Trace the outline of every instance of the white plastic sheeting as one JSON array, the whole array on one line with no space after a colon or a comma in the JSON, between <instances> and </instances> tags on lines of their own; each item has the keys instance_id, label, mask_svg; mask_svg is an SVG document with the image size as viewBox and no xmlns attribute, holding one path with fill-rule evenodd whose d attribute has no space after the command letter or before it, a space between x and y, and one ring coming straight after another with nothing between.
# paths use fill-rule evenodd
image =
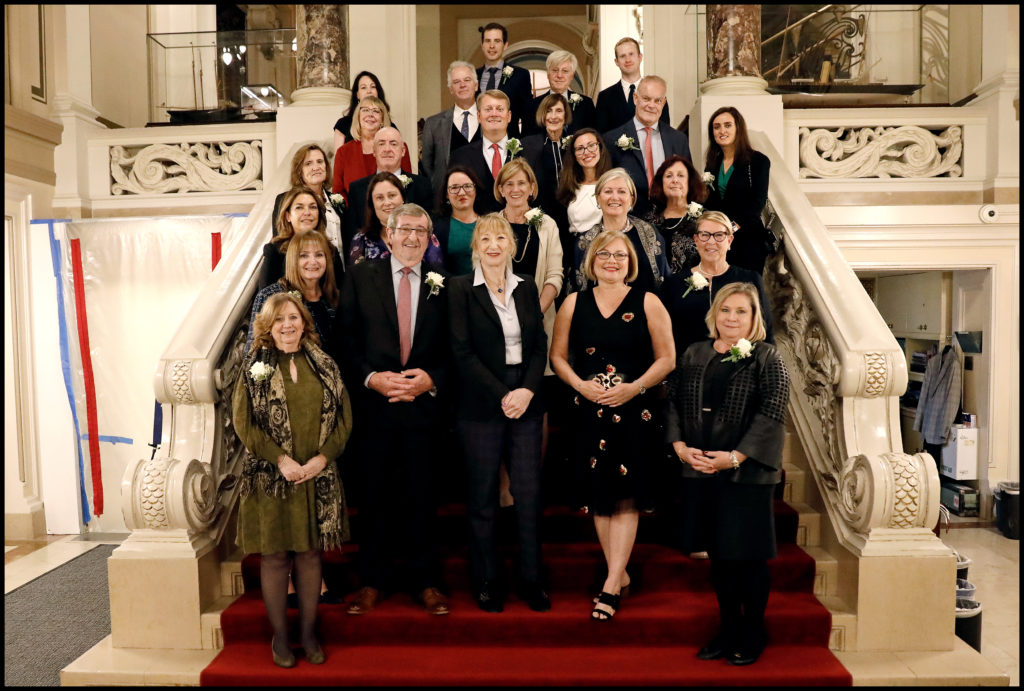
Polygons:
<instances>
[{"instance_id":1,"label":"white plastic sheeting","mask_svg":"<svg viewBox=\"0 0 1024 691\"><path fill-rule=\"evenodd\" d=\"M239 237L245 216L179 217L101 219L51 223L53 259L59 266L59 288L63 302L62 357L66 359L65 383L70 389L78 443L78 479L76 496L46 497L47 522L67 524L67 512L77 513L79 524L85 523L92 532L121 532L127 530L121 513L120 484L128 462L150 457L153 451L155 399L153 388L154 369L167 344L187 315L212 269L215 238L219 238L221 255L227 255ZM98 440L101 493L96 486L92 469L98 465L90 450L87 369L81 355L81 340L87 327L92 386L95 393L94 414ZM57 473L67 473L67 459L42 459L44 482L49 464ZM63 513L62 519L51 522L50 511ZM86 324L77 316L84 303ZM74 257L80 255L80 272L76 271ZM166 423L158 432L163 443ZM56 482L54 486L70 487L68 482Z\"/></svg>"}]
</instances>

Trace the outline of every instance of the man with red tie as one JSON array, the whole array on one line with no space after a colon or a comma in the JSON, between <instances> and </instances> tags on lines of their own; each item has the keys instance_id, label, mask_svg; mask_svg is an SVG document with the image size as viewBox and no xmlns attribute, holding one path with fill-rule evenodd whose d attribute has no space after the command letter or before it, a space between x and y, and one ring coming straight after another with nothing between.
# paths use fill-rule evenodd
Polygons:
<instances>
[{"instance_id":1,"label":"man with red tie","mask_svg":"<svg viewBox=\"0 0 1024 691\"><path fill-rule=\"evenodd\" d=\"M449 348L444 269L423 262L433 227L429 216L422 207L408 202L392 211L385 233L392 253L388 259L354 264L346 274L337 315L345 380L353 394L354 419L363 431L356 457L363 473L363 497L359 504L360 527L358 564L361 586L348 608L348 614L367 614L375 608L383 593L393 589L408 590L430 615L448 614L448 601L442 593L440 564L434 538L435 492L432 485L437 472L434 455L444 423L437 395L445 390Z\"/></svg>"},{"instance_id":2,"label":"man with red tie","mask_svg":"<svg viewBox=\"0 0 1024 691\"><path fill-rule=\"evenodd\" d=\"M537 143L526 143L507 134L511 118L509 97L500 90L490 89L477 96L477 112L480 124L481 140L464 145L452 155L452 163L460 163L472 169L480 182L485 194L478 198L476 207L481 214L500 211L505 205L493 193L495 180L503 165L515 157L522 156L536 170L540 152Z\"/></svg>"},{"instance_id":3,"label":"man with red tie","mask_svg":"<svg viewBox=\"0 0 1024 691\"><path fill-rule=\"evenodd\" d=\"M604 138L612 158L613 166L625 168L637 188L637 198L632 214L642 218L651 208L649 197L650 183L656 170L666 158L676 154L691 160L687 135L659 121L666 102L667 85L663 78L649 74L641 80L634 95L635 115L623 125L606 133Z\"/></svg>"},{"instance_id":4,"label":"man with red tie","mask_svg":"<svg viewBox=\"0 0 1024 691\"><path fill-rule=\"evenodd\" d=\"M634 97L636 89L641 78L640 69L643 57L639 44L634 38L626 37L619 40L614 47L615 57L614 64L619 68L621 76L620 80L600 92L596 102L596 128L599 132L604 133L623 124L635 115ZM659 120L667 125L670 121L669 107L666 103Z\"/></svg>"}]
</instances>

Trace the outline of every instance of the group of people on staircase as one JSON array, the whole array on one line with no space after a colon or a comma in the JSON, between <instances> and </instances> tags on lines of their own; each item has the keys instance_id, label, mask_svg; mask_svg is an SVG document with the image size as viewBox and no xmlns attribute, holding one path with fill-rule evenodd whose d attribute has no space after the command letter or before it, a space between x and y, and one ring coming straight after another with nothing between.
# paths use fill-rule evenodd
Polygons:
<instances>
[{"instance_id":1,"label":"group of people on staircase","mask_svg":"<svg viewBox=\"0 0 1024 691\"><path fill-rule=\"evenodd\" d=\"M482 29L483 68L455 61L447 72L456 106L426 121L419 175L413 175L401 132L392 124L382 85L369 71L356 75L350 112L335 125L333 166L319 144L303 145L293 159L291 188L275 200L273 236L264 249L245 354L233 397L234 428L248 452L240 482L239 544L244 553L260 553L261 589L271 625L273 662L294 667L286 612L292 587L299 610L300 642L310 663L326 660L315 631L318 603L332 601L322 577L321 551L337 549L351 534L342 477L358 477L358 589L347 603L348 614L369 615L388 592L407 589L431 615L449 614L435 532L440 459L448 430L455 431L463 457L470 585L480 610L501 612L509 589L534 612L551 609L550 583L542 556L543 470L550 422L570 438L574 508L591 515L607 568L589 616L596 621L611 621L632 589L628 566L641 514L659 508L666 493L674 494L684 553L709 556L721 630L697 655L747 665L757 660L767 640L764 619L770 580L767 560L776 555L771 492L779 479L788 376L773 343L771 309L760 277L769 247L760 215L767 199L768 159L750 147L742 114L732 106L718 109L709 120L705 173L693 168L686 135L667 125L666 82L653 74L640 78L640 45L625 38L614 47L623 81L602 92L597 103L569 89L577 67L573 54L555 51L547 62L551 92L533 98L526 71L502 62L508 32L492 23ZM518 572L510 589L496 545L495 526L502 494L511 494L517 528Z\"/></svg>"}]
</instances>

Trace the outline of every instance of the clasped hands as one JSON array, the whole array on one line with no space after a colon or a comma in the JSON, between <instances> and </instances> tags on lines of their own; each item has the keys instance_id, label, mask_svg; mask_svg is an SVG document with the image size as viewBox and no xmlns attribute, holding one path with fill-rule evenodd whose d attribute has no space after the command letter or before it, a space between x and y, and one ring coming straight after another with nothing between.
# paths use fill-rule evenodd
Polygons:
<instances>
[{"instance_id":1,"label":"clasped hands","mask_svg":"<svg viewBox=\"0 0 1024 691\"><path fill-rule=\"evenodd\" d=\"M283 454L277 458L277 465L281 473L286 479L297 484L301 484L316 477L327 465L327 458L322 454L318 454L309 459L305 465L301 465L288 455Z\"/></svg>"},{"instance_id":2,"label":"clasped hands","mask_svg":"<svg viewBox=\"0 0 1024 691\"><path fill-rule=\"evenodd\" d=\"M732 469L732 463L729 451L704 451L687 445L681 441L675 441L672 445L675 452L680 460L688 464L696 470L706 474L713 474L721 470ZM738 461L745 461L747 457L739 451L735 451Z\"/></svg>"},{"instance_id":3,"label":"clasped hands","mask_svg":"<svg viewBox=\"0 0 1024 691\"><path fill-rule=\"evenodd\" d=\"M389 403L402 402L411 402L419 395L430 390L434 385L433 380L427 372L419 368L414 368L398 372L386 371L373 373L367 384L371 389L388 398Z\"/></svg>"},{"instance_id":4,"label":"clasped hands","mask_svg":"<svg viewBox=\"0 0 1024 691\"><path fill-rule=\"evenodd\" d=\"M510 391L502 398L501 403L503 413L510 419L518 419L524 414L534 396L533 392L525 388L519 388Z\"/></svg>"},{"instance_id":5,"label":"clasped hands","mask_svg":"<svg viewBox=\"0 0 1024 691\"><path fill-rule=\"evenodd\" d=\"M606 405L610 407L615 407L623 405L640 393L640 386L639 382L620 383L606 389L603 385L592 379L590 380L582 380L578 388L579 393L588 400L599 405Z\"/></svg>"}]
</instances>

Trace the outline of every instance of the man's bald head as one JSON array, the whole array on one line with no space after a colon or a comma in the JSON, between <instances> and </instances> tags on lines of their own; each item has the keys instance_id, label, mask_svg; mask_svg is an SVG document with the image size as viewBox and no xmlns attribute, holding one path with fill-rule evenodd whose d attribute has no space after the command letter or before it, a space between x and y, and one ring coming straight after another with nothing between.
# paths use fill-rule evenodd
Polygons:
<instances>
[{"instance_id":1,"label":"man's bald head","mask_svg":"<svg viewBox=\"0 0 1024 691\"><path fill-rule=\"evenodd\" d=\"M401 134L397 128L391 127L383 127L374 135L373 148L378 170L387 172L398 173L401 165L401 160L405 150L405 146Z\"/></svg>"}]
</instances>

